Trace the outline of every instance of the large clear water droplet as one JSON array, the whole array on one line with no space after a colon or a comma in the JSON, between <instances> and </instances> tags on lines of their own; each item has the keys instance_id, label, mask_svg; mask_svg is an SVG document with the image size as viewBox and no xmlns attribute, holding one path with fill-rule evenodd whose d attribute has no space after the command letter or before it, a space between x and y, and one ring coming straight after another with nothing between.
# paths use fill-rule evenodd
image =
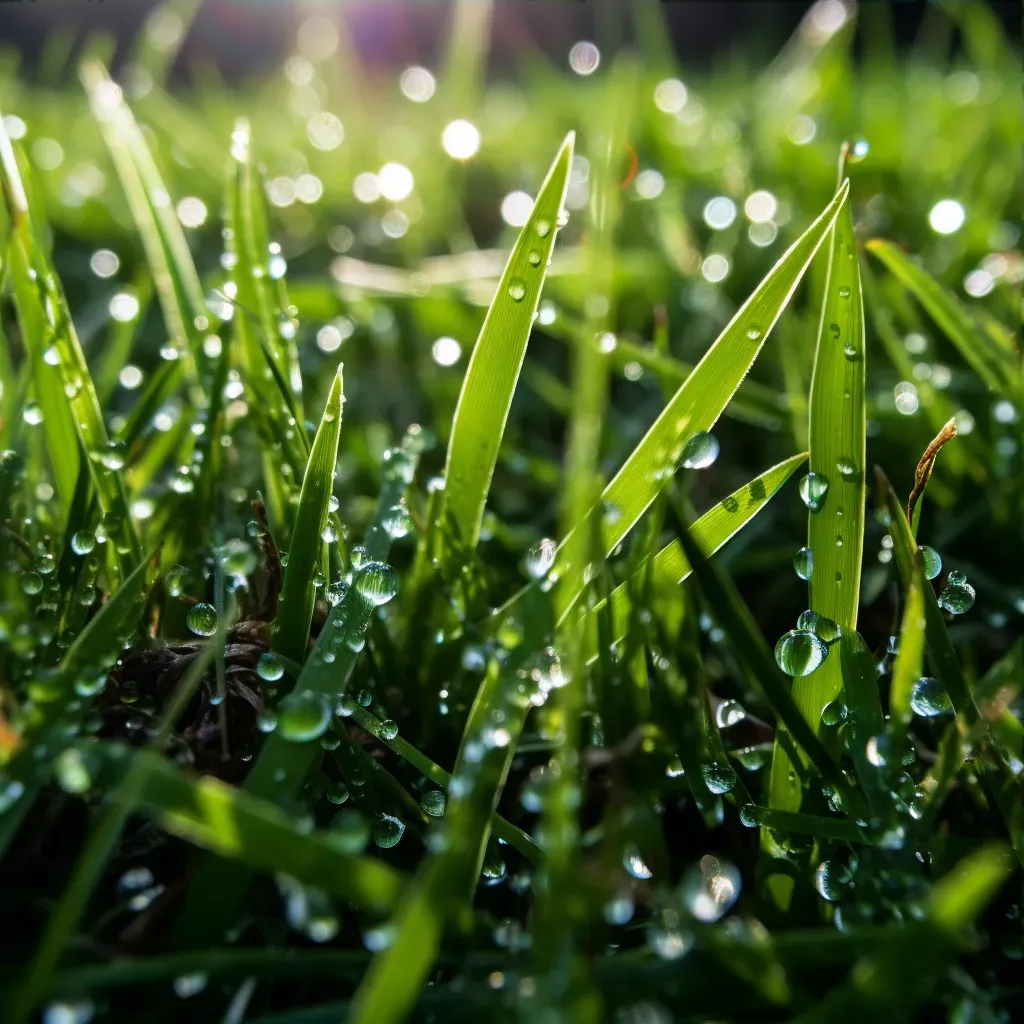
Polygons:
<instances>
[{"instance_id":1,"label":"large clear water droplet","mask_svg":"<svg viewBox=\"0 0 1024 1024\"><path fill-rule=\"evenodd\" d=\"M821 713L821 720L823 725L832 728L836 727L846 720L848 712L847 706L842 700L837 699L826 704Z\"/></svg>"},{"instance_id":2,"label":"large clear water droplet","mask_svg":"<svg viewBox=\"0 0 1024 1024\"><path fill-rule=\"evenodd\" d=\"M200 602L193 606L186 615L186 624L191 631L197 635L205 637L212 636L217 630L219 618L217 611L211 604Z\"/></svg>"},{"instance_id":3,"label":"large clear water droplet","mask_svg":"<svg viewBox=\"0 0 1024 1024\"><path fill-rule=\"evenodd\" d=\"M938 552L934 549L926 545L922 545L919 549L922 555L924 571L927 579L931 580L937 578L942 570L942 559Z\"/></svg>"},{"instance_id":4,"label":"large clear water droplet","mask_svg":"<svg viewBox=\"0 0 1024 1024\"><path fill-rule=\"evenodd\" d=\"M382 518L382 524L389 535L394 539L404 538L411 530L413 525L411 514L403 502L389 508Z\"/></svg>"},{"instance_id":5,"label":"large clear water droplet","mask_svg":"<svg viewBox=\"0 0 1024 1024\"><path fill-rule=\"evenodd\" d=\"M911 707L916 714L923 717L934 717L952 713L953 709L951 700L947 692L936 679L929 677L923 677L914 684L910 701Z\"/></svg>"},{"instance_id":6,"label":"large clear water droplet","mask_svg":"<svg viewBox=\"0 0 1024 1024\"><path fill-rule=\"evenodd\" d=\"M812 512L819 512L824 505L829 487L828 477L823 474L810 472L801 479L799 486L799 493L804 504Z\"/></svg>"},{"instance_id":7,"label":"large clear water droplet","mask_svg":"<svg viewBox=\"0 0 1024 1024\"><path fill-rule=\"evenodd\" d=\"M775 658L780 669L790 676L797 677L808 675L820 666L827 656L829 648L816 634L808 630L792 630L781 637L775 648Z\"/></svg>"},{"instance_id":8,"label":"large clear water droplet","mask_svg":"<svg viewBox=\"0 0 1024 1024\"><path fill-rule=\"evenodd\" d=\"M553 539L544 538L532 547L527 554L525 561L525 568L529 576L534 579L543 579L552 567L556 556L557 544Z\"/></svg>"},{"instance_id":9,"label":"large clear water droplet","mask_svg":"<svg viewBox=\"0 0 1024 1024\"><path fill-rule=\"evenodd\" d=\"M719 795L730 792L734 787L738 779L737 772L726 762L717 761L701 764L701 775L709 791L714 794Z\"/></svg>"},{"instance_id":10,"label":"large clear water droplet","mask_svg":"<svg viewBox=\"0 0 1024 1024\"><path fill-rule=\"evenodd\" d=\"M323 694L308 690L289 693L282 701L278 713L278 732L286 740L297 743L306 743L320 738L328 727L331 717L331 706L327 697Z\"/></svg>"},{"instance_id":11,"label":"large clear water droplet","mask_svg":"<svg viewBox=\"0 0 1024 1024\"><path fill-rule=\"evenodd\" d=\"M407 826L399 819L389 814L381 814L374 823L372 830L372 837L375 844L380 848L387 849L394 847L401 840Z\"/></svg>"},{"instance_id":12,"label":"large clear water droplet","mask_svg":"<svg viewBox=\"0 0 1024 1024\"><path fill-rule=\"evenodd\" d=\"M795 571L798 577L804 580L810 580L813 574L814 560L813 555L813 551L810 547L804 546L794 556L793 563Z\"/></svg>"},{"instance_id":13,"label":"large clear water droplet","mask_svg":"<svg viewBox=\"0 0 1024 1024\"><path fill-rule=\"evenodd\" d=\"M397 723L392 720L388 719L381 722L378 730L380 738L386 741L392 741L398 736L399 730Z\"/></svg>"},{"instance_id":14,"label":"large clear water droplet","mask_svg":"<svg viewBox=\"0 0 1024 1024\"><path fill-rule=\"evenodd\" d=\"M446 806L446 796L443 790L435 789L426 791L420 798L420 805L424 812L433 817L439 817L443 816Z\"/></svg>"},{"instance_id":15,"label":"large clear water droplet","mask_svg":"<svg viewBox=\"0 0 1024 1024\"><path fill-rule=\"evenodd\" d=\"M817 634L826 644L831 644L841 636L841 627L832 620L808 608L797 619L797 628L801 630L809 630Z\"/></svg>"},{"instance_id":16,"label":"large clear water droplet","mask_svg":"<svg viewBox=\"0 0 1024 1024\"><path fill-rule=\"evenodd\" d=\"M947 583L940 595L938 602L940 606L954 615L962 614L970 610L974 603L976 595L974 588L967 582L964 574L956 570L951 570L947 578Z\"/></svg>"},{"instance_id":17,"label":"large clear water droplet","mask_svg":"<svg viewBox=\"0 0 1024 1024\"><path fill-rule=\"evenodd\" d=\"M261 655L257 664L257 674L263 679L267 681L275 681L281 679L284 674L284 665L280 657L271 652L266 652Z\"/></svg>"},{"instance_id":18,"label":"large clear water droplet","mask_svg":"<svg viewBox=\"0 0 1024 1024\"><path fill-rule=\"evenodd\" d=\"M518 275L511 278L507 287L508 295L516 302L522 301L526 294L526 287L524 282Z\"/></svg>"},{"instance_id":19,"label":"large clear water droplet","mask_svg":"<svg viewBox=\"0 0 1024 1024\"><path fill-rule=\"evenodd\" d=\"M375 561L370 561L364 563L359 569L355 582L356 588L363 597L373 605L378 606L385 604L393 598L397 592L399 584L398 575L394 568L386 563Z\"/></svg>"},{"instance_id":20,"label":"large clear water droplet","mask_svg":"<svg viewBox=\"0 0 1024 1024\"><path fill-rule=\"evenodd\" d=\"M712 465L719 455L720 447L717 438L711 433L707 431L701 431L690 437L683 449L681 459L681 464L684 468L693 469L703 469Z\"/></svg>"},{"instance_id":21,"label":"large clear water droplet","mask_svg":"<svg viewBox=\"0 0 1024 1024\"><path fill-rule=\"evenodd\" d=\"M81 530L74 533L71 539L70 544L72 550L76 555L83 556L92 552L96 545L96 536L91 530Z\"/></svg>"},{"instance_id":22,"label":"large clear water droplet","mask_svg":"<svg viewBox=\"0 0 1024 1024\"><path fill-rule=\"evenodd\" d=\"M838 862L829 860L821 863L818 867L815 874L815 887L821 897L830 902L835 902L843 898L852 888L853 877L848 867Z\"/></svg>"}]
</instances>

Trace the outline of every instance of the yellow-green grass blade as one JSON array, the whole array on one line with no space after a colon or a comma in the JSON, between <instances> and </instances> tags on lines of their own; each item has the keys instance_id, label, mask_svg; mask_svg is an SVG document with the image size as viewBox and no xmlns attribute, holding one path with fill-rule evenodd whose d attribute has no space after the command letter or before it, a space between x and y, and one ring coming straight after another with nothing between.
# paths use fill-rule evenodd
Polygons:
<instances>
[{"instance_id":1,"label":"yellow-green grass blade","mask_svg":"<svg viewBox=\"0 0 1024 1024\"><path fill-rule=\"evenodd\" d=\"M0 175L8 221L9 235L5 248L7 269L13 287L24 345L28 353L36 399L43 416L43 428L57 492L66 512L70 507L77 480L80 455L73 415L64 396L60 370L44 361L44 340L48 332L44 311L39 305L37 285L31 280L32 256L38 245L32 234L33 226L30 211L30 199L13 146L0 115ZM5 398L13 403L17 392L11 386L9 396L5 386Z\"/></svg>"},{"instance_id":2,"label":"yellow-green grass blade","mask_svg":"<svg viewBox=\"0 0 1024 1024\"><path fill-rule=\"evenodd\" d=\"M769 332L780 317L818 249L834 223L849 189L845 181L832 201L770 271L705 354L606 488L587 518L574 529L589 532L592 518L597 517L605 555L618 545L670 479L689 437L711 429L732 397L760 351ZM559 560L554 570L563 582L559 587L557 612L560 619L578 597L583 585L583 566L573 566ZM605 514L608 507L616 508L615 517ZM569 542L568 536L562 543L563 549Z\"/></svg>"},{"instance_id":3,"label":"yellow-green grass blade","mask_svg":"<svg viewBox=\"0 0 1024 1024\"><path fill-rule=\"evenodd\" d=\"M814 560L809 583L811 609L846 631L856 630L864 533L866 433L865 400L865 340L862 295L851 204L847 198L834 226L810 394L809 430L811 479L825 479L828 489L818 510L808 509L808 544ZM839 696L843 688L842 657L828 657L812 674L794 679L792 695L808 723L820 731L822 709ZM772 764L769 806L780 809L799 810L801 788L784 749L776 742Z\"/></svg>"},{"instance_id":4,"label":"yellow-green grass blade","mask_svg":"<svg viewBox=\"0 0 1024 1024\"><path fill-rule=\"evenodd\" d=\"M293 425L304 423L297 349L293 339L282 337L282 323L291 323L282 312L288 305L283 282L273 271L261 175L253 163L251 130L247 121L240 118L232 133L225 206L227 215L226 251L233 262L233 279L237 287L238 308L233 318L235 332L241 343L241 351L247 371L247 383L258 397L259 415L266 419L275 439L282 444L294 472L300 473L309 449L306 433Z\"/></svg>"},{"instance_id":5,"label":"yellow-green grass blade","mask_svg":"<svg viewBox=\"0 0 1024 1024\"><path fill-rule=\"evenodd\" d=\"M447 509L459 531L463 544L474 549L479 538L484 508L501 441L555 239L571 167L574 135L570 133L555 159L501 277L472 354L457 402L446 460L445 483Z\"/></svg>"},{"instance_id":6,"label":"yellow-green grass blade","mask_svg":"<svg viewBox=\"0 0 1024 1024\"><path fill-rule=\"evenodd\" d=\"M38 373L35 380L36 394L54 407L62 403L66 411L60 414L53 410L61 431L46 434L52 459L59 461L58 481L63 490L68 486L64 476L72 467L65 448L81 449L85 454L113 550L112 561L120 573L130 571L141 558L141 546L131 517L122 472L123 456L117 446L111 444L99 402L59 280L39 240L44 225L33 224L21 170L5 130L0 125L0 160L13 234L9 246L17 307L26 345L32 353L33 371L49 368L56 373ZM65 492L69 502L75 485ZM73 426L69 434L68 418Z\"/></svg>"},{"instance_id":7,"label":"yellow-green grass blade","mask_svg":"<svg viewBox=\"0 0 1024 1024\"><path fill-rule=\"evenodd\" d=\"M208 367L202 345L204 334L202 326L210 321L201 285L181 225L176 216L166 187L144 137L118 86L112 81L101 63L92 59L82 64L80 76L88 94L93 115L98 123L123 188L130 211L144 249L175 357L184 360L191 370L204 378Z\"/></svg>"},{"instance_id":8,"label":"yellow-green grass blade","mask_svg":"<svg viewBox=\"0 0 1024 1024\"><path fill-rule=\"evenodd\" d=\"M693 523L690 533L706 555L711 556L753 519L789 478L806 461L807 453L800 453L778 464L726 497ZM649 573L649 584L653 593L678 586L690 575L692 569L680 541L674 540L656 554L652 560L644 559L634 574L632 586L635 592L642 592L641 580ZM626 581L615 588L608 597L612 618L611 641L616 644L626 635L631 617L630 582ZM597 656L597 618L605 602L600 602L588 611L584 621L587 632L587 650L588 662Z\"/></svg>"},{"instance_id":9,"label":"yellow-green grass blade","mask_svg":"<svg viewBox=\"0 0 1024 1024\"><path fill-rule=\"evenodd\" d=\"M946 334L965 360L992 391L1014 400L1018 399L1021 378L1019 345L1008 332L985 331L964 306L925 270L893 244L881 239L872 239L866 243L867 250L876 256L886 267L914 296L940 329Z\"/></svg>"},{"instance_id":10,"label":"yellow-green grass blade","mask_svg":"<svg viewBox=\"0 0 1024 1024\"><path fill-rule=\"evenodd\" d=\"M325 541L322 536L328 520L334 485L344 397L342 368L339 364L311 450L296 508L289 558L284 577L277 621L273 641L274 650L301 664L305 659L316 593L314 577L324 562Z\"/></svg>"}]
</instances>

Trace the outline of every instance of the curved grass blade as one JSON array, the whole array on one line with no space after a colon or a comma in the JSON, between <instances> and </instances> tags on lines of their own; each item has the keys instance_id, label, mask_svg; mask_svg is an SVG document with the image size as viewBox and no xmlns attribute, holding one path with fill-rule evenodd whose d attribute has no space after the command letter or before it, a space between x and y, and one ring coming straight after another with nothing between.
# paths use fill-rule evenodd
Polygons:
<instances>
[{"instance_id":1,"label":"curved grass blade","mask_svg":"<svg viewBox=\"0 0 1024 1024\"><path fill-rule=\"evenodd\" d=\"M571 167L574 133L567 137L543 183L530 216L510 256L476 342L462 386L454 416L445 469L447 507L467 548L474 549L479 538L483 512L501 441L555 239Z\"/></svg>"},{"instance_id":2,"label":"curved grass blade","mask_svg":"<svg viewBox=\"0 0 1024 1024\"><path fill-rule=\"evenodd\" d=\"M781 462L725 498L693 523L691 534L707 557L715 553L756 515L807 458L805 452ZM641 575L650 574L650 585L654 592L681 584L693 571L680 541L674 540L655 555L653 559L645 559L634 574L634 587L639 587ZM617 644L627 633L631 614L630 583L626 581L614 589L608 598L612 616L612 642ZM596 616L605 603L601 602L589 610L584 621L588 630L587 654L590 661L597 656Z\"/></svg>"},{"instance_id":3,"label":"curved grass blade","mask_svg":"<svg viewBox=\"0 0 1024 1024\"><path fill-rule=\"evenodd\" d=\"M918 550L915 554L906 589L906 603L902 619L898 652L893 667L890 689L890 717L898 730L897 737L903 736L912 719L911 697L914 685L923 676L923 670L926 622L925 617L924 590L929 585L924 575L923 555Z\"/></svg>"},{"instance_id":4,"label":"curved grass blade","mask_svg":"<svg viewBox=\"0 0 1024 1024\"><path fill-rule=\"evenodd\" d=\"M274 637L274 649L284 656L301 663L305 658L316 593L314 578L319 566L324 563L324 541L322 536L328 520L330 501L333 491L342 416L343 396L342 364L339 364L311 450L296 510L288 564L285 571L278 616Z\"/></svg>"},{"instance_id":5,"label":"curved grass blade","mask_svg":"<svg viewBox=\"0 0 1024 1024\"><path fill-rule=\"evenodd\" d=\"M865 338L862 296L851 200L846 199L834 225L810 394L809 435L811 480L825 481L828 488L821 507L808 513L808 543L814 562L809 584L811 609L846 631L856 630L864 533L866 436L865 399ZM795 702L812 727L820 730L822 709L841 694L844 682L841 657L828 657L812 674L794 680L792 692ZM800 810L800 787L784 749L776 742L772 763L769 805L777 809Z\"/></svg>"},{"instance_id":6,"label":"curved grass blade","mask_svg":"<svg viewBox=\"0 0 1024 1024\"><path fill-rule=\"evenodd\" d=\"M725 408L760 351L764 341L788 303L817 250L834 223L849 189L845 181L829 205L780 259L711 346L607 487L586 520L573 529L591 532L591 520L597 517L605 554L611 552L627 534L673 474L687 439L712 427ZM557 562L555 570L561 580L556 613L560 620L578 597L583 585L583 567ZM605 514L610 506L619 512L614 518ZM567 536L560 547L570 544Z\"/></svg>"},{"instance_id":7,"label":"curved grass blade","mask_svg":"<svg viewBox=\"0 0 1024 1024\"><path fill-rule=\"evenodd\" d=\"M1014 400L1018 399L1021 377L1019 347L1008 332L991 332L984 330L958 301L926 271L889 241L873 239L864 244L917 299L937 325L955 345L964 359L992 391Z\"/></svg>"}]
</instances>

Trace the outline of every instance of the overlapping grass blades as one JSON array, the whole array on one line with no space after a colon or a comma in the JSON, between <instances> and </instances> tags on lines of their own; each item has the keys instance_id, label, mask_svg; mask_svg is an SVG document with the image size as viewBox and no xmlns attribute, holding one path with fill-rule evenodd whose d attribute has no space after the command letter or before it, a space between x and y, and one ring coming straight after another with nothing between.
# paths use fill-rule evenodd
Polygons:
<instances>
[{"instance_id":1,"label":"overlapping grass blades","mask_svg":"<svg viewBox=\"0 0 1024 1024\"><path fill-rule=\"evenodd\" d=\"M118 445L112 444L61 285L40 240L41 224L34 224L22 173L6 131L0 122L0 166L11 225L11 270L24 343L31 354L36 393L44 409L44 420L49 413L55 420L46 437L59 488L69 504L77 476L77 459L72 453L80 450L85 455L111 544L111 565L122 578L141 559L141 547L130 513L122 474L123 458Z\"/></svg>"},{"instance_id":2,"label":"overlapping grass blades","mask_svg":"<svg viewBox=\"0 0 1024 1024\"><path fill-rule=\"evenodd\" d=\"M866 249L880 260L886 267L914 296L934 321L956 347L964 359L993 392L1014 400L1018 399L1021 378L1019 342L1004 328L995 324L993 330L986 330L956 299L916 262L891 243L881 239L872 239L866 243Z\"/></svg>"},{"instance_id":3,"label":"overlapping grass blades","mask_svg":"<svg viewBox=\"0 0 1024 1024\"><path fill-rule=\"evenodd\" d=\"M332 383L318 430L311 449L296 508L289 559L285 571L273 647L282 655L300 663L304 661L316 595L315 576L322 566L326 565L324 532L327 525L333 492L344 399L342 369L340 364Z\"/></svg>"},{"instance_id":4,"label":"overlapping grass blades","mask_svg":"<svg viewBox=\"0 0 1024 1024\"><path fill-rule=\"evenodd\" d=\"M558 228L571 167L574 137L571 132L562 146L540 190L531 213L510 256L476 342L463 383L453 420L445 469L446 507L458 528L463 542L470 550L476 546L488 492L513 394L516 386Z\"/></svg>"},{"instance_id":5,"label":"overlapping grass blades","mask_svg":"<svg viewBox=\"0 0 1024 1024\"><path fill-rule=\"evenodd\" d=\"M79 74L88 93L93 114L100 128L121 182L130 211L144 249L176 361L180 360L202 383L208 372L208 359L203 350L204 325L209 324L209 314L189 248L166 187L144 137L118 86L98 61L85 61Z\"/></svg>"},{"instance_id":6,"label":"overlapping grass blades","mask_svg":"<svg viewBox=\"0 0 1024 1024\"><path fill-rule=\"evenodd\" d=\"M848 183L844 183L828 206L781 258L724 329L645 435L604 491L585 522L574 527L587 535L598 528L605 554L611 552L635 524L673 474L688 439L714 425L760 351L767 336L785 308L812 259L834 223L848 192ZM555 571L563 581L558 590L558 616L564 615L578 597L582 588L583 566L566 564L557 560ZM613 516L607 514L608 507L616 510Z\"/></svg>"},{"instance_id":7,"label":"overlapping grass blades","mask_svg":"<svg viewBox=\"0 0 1024 1024\"><path fill-rule=\"evenodd\" d=\"M836 221L831 240L827 276L810 393L809 426L811 499L808 516L808 545L813 560L809 583L811 610L848 632L856 630L860 588L865 508L866 413L865 408L865 331L857 245L854 233L852 201L847 197ZM820 730L822 710L843 691L843 658L829 657L809 675L794 680L793 697L807 721ZM770 807L797 811L800 805L800 785L782 746L777 741L772 761ZM823 484L828 487L823 497L818 490Z\"/></svg>"}]
</instances>

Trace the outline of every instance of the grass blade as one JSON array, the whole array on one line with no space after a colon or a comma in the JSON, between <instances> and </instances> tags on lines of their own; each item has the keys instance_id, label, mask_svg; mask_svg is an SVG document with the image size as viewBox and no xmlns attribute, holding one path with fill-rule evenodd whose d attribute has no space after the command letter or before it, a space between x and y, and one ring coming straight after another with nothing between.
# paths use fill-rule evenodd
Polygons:
<instances>
[{"instance_id":1,"label":"grass blade","mask_svg":"<svg viewBox=\"0 0 1024 1024\"><path fill-rule=\"evenodd\" d=\"M445 469L447 508L459 530L462 542L472 550L478 541L485 504L504 429L554 243L572 161L574 135L568 135L539 191L531 214L509 258L471 356L454 415Z\"/></svg>"},{"instance_id":2,"label":"grass blade","mask_svg":"<svg viewBox=\"0 0 1024 1024\"><path fill-rule=\"evenodd\" d=\"M803 453L781 462L731 494L694 522L690 532L706 556L712 555L749 523L807 458ZM650 573L650 585L655 591L680 584L688 577L692 570L680 540L674 540L655 555L650 565L645 558L634 575L634 586L639 584L640 574ZM630 585L628 581L615 588L608 598L613 620L612 641L617 642L626 635L631 615ZM596 617L604 602L600 602L588 611L584 621L588 630L588 660L596 656Z\"/></svg>"},{"instance_id":3,"label":"grass blade","mask_svg":"<svg viewBox=\"0 0 1024 1024\"><path fill-rule=\"evenodd\" d=\"M781 258L725 328L602 493L601 499L584 522L574 529L591 532L590 520L597 516L605 553L612 551L639 519L671 476L687 439L712 427L735 392L793 294L817 250L831 228L846 197L849 183L844 183L828 206ZM563 582L559 588L558 618L562 617L582 591L583 567L556 563L556 571ZM613 521L603 512L609 505L620 511ZM569 544L568 536L561 546Z\"/></svg>"},{"instance_id":4,"label":"grass blade","mask_svg":"<svg viewBox=\"0 0 1024 1024\"><path fill-rule=\"evenodd\" d=\"M327 523L335 476L343 406L343 385L342 368L339 364L311 450L296 510L288 564L285 571L273 647L282 655L300 663L305 660L316 593L314 578L319 566L323 564L325 543L322 536Z\"/></svg>"},{"instance_id":5,"label":"grass blade","mask_svg":"<svg viewBox=\"0 0 1024 1024\"><path fill-rule=\"evenodd\" d=\"M923 557L918 551L914 557L912 569L906 586L906 602L901 625L899 648L893 667L890 691L890 715L901 736L912 719L911 697L914 686L923 674L926 620L925 615L924 588L930 587L924 575Z\"/></svg>"},{"instance_id":6,"label":"grass blade","mask_svg":"<svg viewBox=\"0 0 1024 1024\"><path fill-rule=\"evenodd\" d=\"M865 395L865 338L862 296L851 200L847 198L836 220L833 231L810 395L810 481L826 481L828 489L819 508L808 512L808 544L814 561L809 584L811 610L837 624L844 631L856 630L864 533L866 436ZM793 698L812 728L821 729L821 711L843 691L843 665L841 657L826 657L822 665L810 674L793 680ZM773 757L769 803L774 809L799 810L801 800L800 789L784 749L776 742Z\"/></svg>"},{"instance_id":7,"label":"grass blade","mask_svg":"<svg viewBox=\"0 0 1024 1024\"><path fill-rule=\"evenodd\" d=\"M964 359L992 391L1014 400L1018 397L1021 377L1019 347L1009 332L993 334L982 329L969 312L925 270L889 241L873 239L866 243L867 250L876 256L899 281L913 294L937 325L955 345Z\"/></svg>"}]
</instances>

